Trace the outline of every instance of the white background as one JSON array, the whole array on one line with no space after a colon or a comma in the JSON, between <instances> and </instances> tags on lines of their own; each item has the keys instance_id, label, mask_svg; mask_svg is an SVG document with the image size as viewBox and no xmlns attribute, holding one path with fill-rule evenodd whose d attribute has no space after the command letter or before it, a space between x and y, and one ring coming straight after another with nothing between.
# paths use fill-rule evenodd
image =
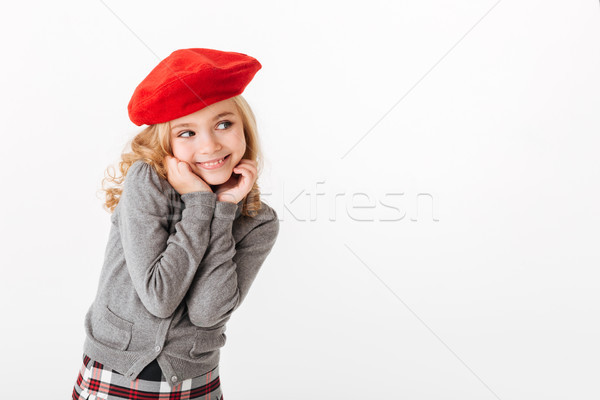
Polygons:
<instances>
[{"instance_id":1,"label":"white background","mask_svg":"<svg viewBox=\"0 0 600 400\"><path fill-rule=\"evenodd\" d=\"M267 164L260 181L264 200L277 210L281 222L280 237L245 302L229 322L220 365L222 390L227 400L256 399L591 399L600 397L600 319L600 188L599 131L600 87L600 4L593 0L299 2L113 1L13 2L0 12L2 146L2 213L1 346L2 399L69 399L81 363L84 315L94 298L110 224L99 190L105 169L117 161L128 140L141 129L129 122L126 107L134 88L159 61L178 48L202 47L241 52L257 58L263 66L243 94L256 112Z\"/></svg>"}]
</instances>

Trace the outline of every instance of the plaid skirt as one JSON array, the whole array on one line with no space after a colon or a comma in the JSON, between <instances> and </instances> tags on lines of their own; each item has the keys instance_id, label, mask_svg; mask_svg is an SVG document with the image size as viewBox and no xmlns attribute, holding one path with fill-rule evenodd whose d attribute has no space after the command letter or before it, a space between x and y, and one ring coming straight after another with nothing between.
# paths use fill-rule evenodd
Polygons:
<instances>
[{"instance_id":1,"label":"plaid skirt","mask_svg":"<svg viewBox=\"0 0 600 400\"><path fill-rule=\"evenodd\" d=\"M175 385L171 388L162 375L162 381L143 380L139 378L132 381L115 371L105 367L101 363L92 360L84 354L81 368L72 393L72 400L98 400L102 399L113 400L133 399L142 400L190 400L194 399L213 400L224 400L220 385L219 370L218 366L205 374L194 378L187 379Z\"/></svg>"}]
</instances>

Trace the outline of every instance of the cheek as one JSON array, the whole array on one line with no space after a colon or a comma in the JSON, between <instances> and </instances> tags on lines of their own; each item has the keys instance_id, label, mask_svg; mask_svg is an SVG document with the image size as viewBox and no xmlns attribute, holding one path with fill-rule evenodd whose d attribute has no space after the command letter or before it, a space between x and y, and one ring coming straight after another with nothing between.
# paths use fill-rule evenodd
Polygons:
<instances>
[{"instance_id":1,"label":"cheek","mask_svg":"<svg viewBox=\"0 0 600 400\"><path fill-rule=\"evenodd\" d=\"M246 143L244 134L243 130L241 130L237 132L235 140L236 140L235 147L236 145L236 149L241 155L242 157L245 152L246 148Z\"/></svg>"},{"instance_id":2,"label":"cheek","mask_svg":"<svg viewBox=\"0 0 600 400\"><path fill-rule=\"evenodd\" d=\"M179 150L177 146L172 146L172 150L173 154L174 157L180 159L181 157L180 151Z\"/></svg>"},{"instance_id":3,"label":"cheek","mask_svg":"<svg viewBox=\"0 0 600 400\"><path fill-rule=\"evenodd\" d=\"M173 154L176 158L184 160L189 152L186 147L181 144L182 143L174 142L176 143L172 143L171 147L172 147Z\"/></svg>"}]
</instances>

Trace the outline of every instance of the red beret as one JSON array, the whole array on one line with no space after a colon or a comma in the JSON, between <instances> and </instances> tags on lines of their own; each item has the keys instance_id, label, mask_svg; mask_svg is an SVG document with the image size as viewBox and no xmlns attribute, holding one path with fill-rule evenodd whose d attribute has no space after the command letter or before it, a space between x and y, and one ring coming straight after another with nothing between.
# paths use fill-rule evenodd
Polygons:
<instances>
[{"instance_id":1,"label":"red beret","mask_svg":"<svg viewBox=\"0 0 600 400\"><path fill-rule=\"evenodd\" d=\"M257 72L262 66L256 59L245 54L234 52L228 52L203 48L178 49L160 62L136 88L128 105L128 111L131 121L139 126L145 124L149 125L169 121L192 113L212 104L241 94Z\"/></svg>"}]
</instances>

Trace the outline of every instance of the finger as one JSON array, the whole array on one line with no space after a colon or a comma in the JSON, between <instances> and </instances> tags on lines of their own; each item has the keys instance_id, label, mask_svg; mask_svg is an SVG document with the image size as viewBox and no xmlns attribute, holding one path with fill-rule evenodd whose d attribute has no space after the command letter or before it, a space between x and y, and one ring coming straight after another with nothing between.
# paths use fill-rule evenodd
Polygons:
<instances>
[{"instance_id":1,"label":"finger","mask_svg":"<svg viewBox=\"0 0 600 400\"><path fill-rule=\"evenodd\" d=\"M172 178L179 180L183 179L184 174L186 173L184 164L186 164L186 163L180 160L175 157L170 157L170 159L168 165L169 170L171 174Z\"/></svg>"},{"instance_id":2,"label":"finger","mask_svg":"<svg viewBox=\"0 0 600 400\"><path fill-rule=\"evenodd\" d=\"M257 170L257 162L253 160L243 159L236 165L236 167L240 167L245 166L253 170Z\"/></svg>"},{"instance_id":3,"label":"finger","mask_svg":"<svg viewBox=\"0 0 600 400\"><path fill-rule=\"evenodd\" d=\"M165 159L165 163L167 168L167 172L172 174L174 171L173 164L174 166L174 158L170 156L166 156Z\"/></svg>"},{"instance_id":4,"label":"finger","mask_svg":"<svg viewBox=\"0 0 600 400\"><path fill-rule=\"evenodd\" d=\"M248 186L252 185L256 179L256 174L248 168L246 166L242 167L235 168L239 170L237 173L241 174L240 181L240 185L245 187Z\"/></svg>"},{"instance_id":5,"label":"finger","mask_svg":"<svg viewBox=\"0 0 600 400\"><path fill-rule=\"evenodd\" d=\"M258 171L256 166L249 164L243 164L245 165L240 165L239 168L247 170L251 175L257 175Z\"/></svg>"},{"instance_id":6,"label":"finger","mask_svg":"<svg viewBox=\"0 0 600 400\"><path fill-rule=\"evenodd\" d=\"M167 163L168 168L173 169L175 169L178 160L175 157L169 156L166 157Z\"/></svg>"},{"instance_id":7,"label":"finger","mask_svg":"<svg viewBox=\"0 0 600 400\"><path fill-rule=\"evenodd\" d=\"M179 171L182 173L190 172L190 167L188 163L184 161L178 161L177 164Z\"/></svg>"},{"instance_id":8,"label":"finger","mask_svg":"<svg viewBox=\"0 0 600 400\"><path fill-rule=\"evenodd\" d=\"M238 165L232 170L236 173L240 174L244 173L248 174L250 171L250 169L245 165Z\"/></svg>"},{"instance_id":9,"label":"finger","mask_svg":"<svg viewBox=\"0 0 600 400\"><path fill-rule=\"evenodd\" d=\"M234 170L234 172L239 173L241 173L241 171L246 171L246 175L250 178L253 176L256 176L257 174L256 168L252 167L254 166L245 165L237 166Z\"/></svg>"},{"instance_id":10,"label":"finger","mask_svg":"<svg viewBox=\"0 0 600 400\"><path fill-rule=\"evenodd\" d=\"M178 164L179 164L178 160L175 158L171 158L168 163L168 169L170 174L173 178L177 179L181 177L181 172Z\"/></svg>"}]
</instances>

